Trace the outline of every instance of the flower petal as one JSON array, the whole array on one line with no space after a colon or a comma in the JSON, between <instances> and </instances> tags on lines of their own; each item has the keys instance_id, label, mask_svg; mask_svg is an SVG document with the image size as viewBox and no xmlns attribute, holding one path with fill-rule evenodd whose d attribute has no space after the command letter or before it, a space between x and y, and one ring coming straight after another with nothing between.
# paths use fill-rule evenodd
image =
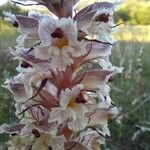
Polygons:
<instances>
[{"instance_id":1,"label":"flower petal","mask_svg":"<svg viewBox=\"0 0 150 150\"><path fill-rule=\"evenodd\" d=\"M73 141L68 141L70 142L66 142L65 145L65 150L71 149L72 150L90 150L90 149L86 147L81 143L80 143Z\"/></svg>"},{"instance_id":2,"label":"flower petal","mask_svg":"<svg viewBox=\"0 0 150 150\"><path fill-rule=\"evenodd\" d=\"M86 112L86 117L90 118L89 119L89 125L92 126L101 125L105 125L107 123L108 117L110 117L118 114L118 109L116 107L110 108L102 107L100 108L96 108L93 112L87 113Z\"/></svg>"},{"instance_id":3,"label":"flower petal","mask_svg":"<svg viewBox=\"0 0 150 150\"><path fill-rule=\"evenodd\" d=\"M112 71L106 70L103 70L99 71L92 71L85 73L79 75L74 78L73 83L77 81L75 80L79 80L81 77L82 79L80 83L81 84L83 84L85 89L89 89L87 90L94 89L99 89L102 85L103 87L105 82L106 83L107 76L109 76L114 72Z\"/></svg>"},{"instance_id":4,"label":"flower petal","mask_svg":"<svg viewBox=\"0 0 150 150\"><path fill-rule=\"evenodd\" d=\"M0 133L17 133L21 131L25 126L24 124L19 124L21 123L13 125L8 125L4 124L1 126L0 127Z\"/></svg>"},{"instance_id":5,"label":"flower petal","mask_svg":"<svg viewBox=\"0 0 150 150\"><path fill-rule=\"evenodd\" d=\"M108 2L95 2L95 3L88 6L79 11L75 16L74 19L77 20L78 28L80 29L85 26L89 26L89 22L93 19L98 10L102 9L105 8L103 9L108 9L113 8L113 5L115 4Z\"/></svg>"},{"instance_id":6,"label":"flower petal","mask_svg":"<svg viewBox=\"0 0 150 150\"><path fill-rule=\"evenodd\" d=\"M94 40L96 41L91 41L91 43L87 43L86 47L87 51L91 51L90 52L87 56L88 57L85 57L84 61L87 61L103 57L106 57L110 55L111 53L112 45L111 45L108 43L102 43L98 41Z\"/></svg>"},{"instance_id":7,"label":"flower petal","mask_svg":"<svg viewBox=\"0 0 150 150\"><path fill-rule=\"evenodd\" d=\"M22 33L28 35L28 37L33 37L38 38L38 29L39 23L37 19L26 16L20 15L14 15L8 12L6 12L3 14L7 17L6 20L8 20L12 22L14 23L12 24L16 27L19 27Z\"/></svg>"},{"instance_id":8,"label":"flower petal","mask_svg":"<svg viewBox=\"0 0 150 150\"><path fill-rule=\"evenodd\" d=\"M110 55L111 53L112 45L100 42L95 40L92 40L88 42L87 41L86 48L87 53L84 55L73 59L74 61L74 62L70 67L71 69L75 71L79 69L81 66L82 65L89 62L89 61L101 58L104 58Z\"/></svg>"}]
</instances>

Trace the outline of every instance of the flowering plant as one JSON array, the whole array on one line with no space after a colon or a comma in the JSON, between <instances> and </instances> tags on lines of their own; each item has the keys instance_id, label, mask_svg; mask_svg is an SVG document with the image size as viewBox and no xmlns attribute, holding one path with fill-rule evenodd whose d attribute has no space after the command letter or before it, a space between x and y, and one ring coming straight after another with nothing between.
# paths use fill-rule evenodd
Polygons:
<instances>
[{"instance_id":1,"label":"flowering plant","mask_svg":"<svg viewBox=\"0 0 150 150\"><path fill-rule=\"evenodd\" d=\"M109 95L110 89L108 84L113 80L115 74L122 72L122 69L112 65L109 61L109 56L115 40L109 34L114 31L116 26L113 21L113 11L120 1L114 3L106 2L97 2L86 7L81 10L73 16L73 7L79 0L32 0L35 4L44 5L53 13L58 17L57 19L45 14L33 11L29 12L28 16L15 15L5 11L6 20L13 22L14 27L20 28L21 34L17 39L17 43L16 50L10 49L15 59L19 60L19 65L16 70L20 73L12 79L6 79L5 86L13 93L15 102L16 114L20 121L16 124L10 125L3 124L0 128L0 133L10 133L9 150L76 150L95 150L100 149L100 144L104 143L106 138L110 135L107 125L108 119L117 115L118 110L112 102ZM33 47L29 47L25 41L30 41ZM19 2L15 2L21 4L26 4Z\"/></svg>"}]
</instances>

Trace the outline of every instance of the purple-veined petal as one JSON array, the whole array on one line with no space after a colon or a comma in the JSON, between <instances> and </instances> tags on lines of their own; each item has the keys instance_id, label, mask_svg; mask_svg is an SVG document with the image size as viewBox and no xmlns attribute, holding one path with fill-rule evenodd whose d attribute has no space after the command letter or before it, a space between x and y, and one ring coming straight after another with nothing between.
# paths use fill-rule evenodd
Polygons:
<instances>
[{"instance_id":1,"label":"purple-veined petal","mask_svg":"<svg viewBox=\"0 0 150 150\"><path fill-rule=\"evenodd\" d=\"M42 73L43 71L43 79L45 75L45 78L51 78L53 74L54 75L58 75L56 68L51 64L47 61L45 60L39 59L41 58L37 58L33 55L35 54L25 53L20 55L22 56L21 57L24 61L25 62L31 67L35 67L37 71L41 72Z\"/></svg>"},{"instance_id":2,"label":"purple-veined petal","mask_svg":"<svg viewBox=\"0 0 150 150\"><path fill-rule=\"evenodd\" d=\"M108 117L112 117L117 115L118 113L118 109L115 107L110 108L104 107L100 107L102 108L97 108L91 112L87 113L86 116L87 117L89 118L89 125L95 126L97 125L101 125L99 124L103 125L107 123Z\"/></svg>"},{"instance_id":3,"label":"purple-veined petal","mask_svg":"<svg viewBox=\"0 0 150 150\"><path fill-rule=\"evenodd\" d=\"M91 52L86 56L88 57L85 57L84 61L87 61L103 57L106 57L110 55L111 53L112 45L111 45L108 43L102 43L98 41L91 41L91 42L90 44L90 40L88 44L87 42L86 48L88 52L89 51Z\"/></svg>"},{"instance_id":4,"label":"purple-veined petal","mask_svg":"<svg viewBox=\"0 0 150 150\"><path fill-rule=\"evenodd\" d=\"M108 2L95 2L95 3L88 6L79 11L75 16L74 19L78 21L77 22L83 21L81 22L87 21L91 21L94 16L98 10L102 9L105 8L103 9L108 9L113 8L113 5L115 4Z\"/></svg>"},{"instance_id":5,"label":"purple-veined petal","mask_svg":"<svg viewBox=\"0 0 150 150\"><path fill-rule=\"evenodd\" d=\"M88 6L79 11L75 16L74 19L75 20L77 21L78 30L84 30L89 28L91 24L91 21L95 20L96 21L104 22L108 22L110 14L111 15L112 15L114 8L115 3L105 2L95 2L95 3Z\"/></svg>"},{"instance_id":6,"label":"purple-veined petal","mask_svg":"<svg viewBox=\"0 0 150 150\"><path fill-rule=\"evenodd\" d=\"M70 150L68 149L75 150L91 150L85 146L81 143L73 141L68 141L70 142L66 142L65 145L65 150Z\"/></svg>"},{"instance_id":7,"label":"purple-veined petal","mask_svg":"<svg viewBox=\"0 0 150 150\"><path fill-rule=\"evenodd\" d=\"M16 15L12 14L9 12L4 12L5 17L6 15L6 20L13 22L13 25L21 30L22 33L28 37L36 39L38 39L38 28L39 24L38 20L32 17L33 18L26 16L20 15Z\"/></svg>"},{"instance_id":8,"label":"purple-veined petal","mask_svg":"<svg viewBox=\"0 0 150 150\"><path fill-rule=\"evenodd\" d=\"M10 86L10 90L19 97L23 97L26 96L25 89L24 90L24 85L20 83L10 83L9 86Z\"/></svg>"},{"instance_id":9,"label":"purple-veined petal","mask_svg":"<svg viewBox=\"0 0 150 150\"><path fill-rule=\"evenodd\" d=\"M98 88L104 85L104 83L108 82L106 80L108 76L109 76L114 72L112 71L106 70L102 70L100 71L92 71L85 73L79 75L75 77L73 83L75 82L75 84L77 79L78 81L81 77L81 81L80 84L83 84L85 89L89 90L100 89Z\"/></svg>"},{"instance_id":10,"label":"purple-veined petal","mask_svg":"<svg viewBox=\"0 0 150 150\"><path fill-rule=\"evenodd\" d=\"M58 105L58 103L56 99L57 91L57 90L53 89L55 88L51 86L47 86L49 85L48 83L46 87L43 87L39 92L38 88L33 88L33 94L32 98L28 99L30 98L28 97L26 92L25 91L24 85L19 83L10 83L9 86L10 86L10 90L13 92L16 97L16 101L19 103L34 103L32 102L39 104L48 109L49 109ZM31 100L34 99L33 101Z\"/></svg>"},{"instance_id":11,"label":"purple-veined petal","mask_svg":"<svg viewBox=\"0 0 150 150\"><path fill-rule=\"evenodd\" d=\"M92 40L94 41L89 42L91 41L87 42L86 47L87 54L84 55L80 57L76 58L74 58L74 62L70 67L74 70L78 70L81 66L82 65L92 60L98 59L100 58L104 58L110 55L111 53L112 45L111 45L108 43L102 43L98 41L96 41Z\"/></svg>"},{"instance_id":12,"label":"purple-veined petal","mask_svg":"<svg viewBox=\"0 0 150 150\"><path fill-rule=\"evenodd\" d=\"M21 131L25 126L26 125L22 124L18 123L20 124L9 125L3 124L5 125L0 126L0 133L17 133Z\"/></svg>"},{"instance_id":13,"label":"purple-veined petal","mask_svg":"<svg viewBox=\"0 0 150 150\"><path fill-rule=\"evenodd\" d=\"M30 18L26 16L18 15L16 15L16 20L20 26L20 27L25 28L29 28L38 27L39 22L38 24L38 22L39 21L33 18Z\"/></svg>"}]
</instances>

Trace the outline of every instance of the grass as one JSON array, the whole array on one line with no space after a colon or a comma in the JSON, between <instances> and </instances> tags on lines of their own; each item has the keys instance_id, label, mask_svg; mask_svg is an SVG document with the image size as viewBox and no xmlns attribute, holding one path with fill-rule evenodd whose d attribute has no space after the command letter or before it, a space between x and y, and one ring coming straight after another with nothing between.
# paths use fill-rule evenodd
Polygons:
<instances>
[{"instance_id":1,"label":"grass","mask_svg":"<svg viewBox=\"0 0 150 150\"><path fill-rule=\"evenodd\" d=\"M113 48L113 53L111 58L113 63L117 65L119 64L125 67L123 74L119 75L113 83L112 87L111 96L116 105L122 109L119 117L114 121L110 125L112 136L111 142L107 143L108 147L113 150L146 150L150 149L149 140L150 136L148 131L142 132L133 140L131 139L136 131L140 131L140 128L137 127L138 125L150 128L150 118L149 114L150 114L149 106L150 96L149 91L150 87L149 74L150 76L149 61L149 55L150 57L149 51L150 43L134 42L129 42L121 41Z\"/></svg>"},{"instance_id":2,"label":"grass","mask_svg":"<svg viewBox=\"0 0 150 150\"><path fill-rule=\"evenodd\" d=\"M13 45L13 47L16 43L15 44L16 39L15 36L16 38L18 34L19 35L16 29L12 28L12 26L8 24L7 24L3 21L0 19L0 51L4 51L8 49L9 47L9 46Z\"/></svg>"},{"instance_id":3,"label":"grass","mask_svg":"<svg viewBox=\"0 0 150 150\"><path fill-rule=\"evenodd\" d=\"M135 26L125 25L120 25L120 27L118 29L119 34L116 34L116 39L126 41L141 42L150 42L150 25L146 26L139 25Z\"/></svg>"},{"instance_id":4,"label":"grass","mask_svg":"<svg viewBox=\"0 0 150 150\"><path fill-rule=\"evenodd\" d=\"M123 74L117 76L115 80L112 84L111 96L116 105L121 109L120 115L109 124L112 136L110 140L106 140L106 145L103 146L103 149L120 150L149 150L150 148L149 142L150 136L149 131L145 130L141 130L140 126L150 128L150 112L149 108L150 94L149 95L150 83L149 77L150 75L149 62L150 52L149 54L150 40L150 36L149 32L150 27L143 27L139 26L134 28L130 27L119 29L119 33L116 35L119 41L114 47L112 53L111 60L113 64L125 67ZM15 46L15 40L18 34L17 32L8 25L1 21L0 26L0 58L1 62L0 69L0 84L3 84L6 78L10 78L16 74L15 68L18 62L13 61L11 57L8 52L8 46ZM14 110L13 105L13 97L8 91L1 87L0 88L0 124L7 123L12 123L14 120L14 118L8 116L13 114ZM5 135L0 135L0 146L9 138ZM132 140L133 134L138 131L140 131L136 138ZM135 28L140 28L140 35L137 29Z\"/></svg>"}]
</instances>

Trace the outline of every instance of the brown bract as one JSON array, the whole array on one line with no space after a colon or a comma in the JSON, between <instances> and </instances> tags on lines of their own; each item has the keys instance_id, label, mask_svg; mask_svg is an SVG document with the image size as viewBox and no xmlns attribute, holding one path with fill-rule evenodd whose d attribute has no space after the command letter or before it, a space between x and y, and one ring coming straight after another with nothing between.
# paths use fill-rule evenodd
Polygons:
<instances>
[{"instance_id":1,"label":"brown bract","mask_svg":"<svg viewBox=\"0 0 150 150\"><path fill-rule=\"evenodd\" d=\"M51 0L43 0L45 6L53 13L59 18L66 17L66 18L71 17L72 17L73 7L78 1L79 0L61 0L57 1Z\"/></svg>"},{"instance_id":2,"label":"brown bract","mask_svg":"<svg viewBox=\"0 0 150 150\"><path fill-rule=\"evenodd\" d=\"M75 20L78 22L83 21L87 21L87 22L92 20L92 19L95 15L98 10L105 8L105 9L109 9L113 7L113 3L107 2L95 2L95 3L88 6L79 11L74 17L74 21Z\"/></svg>"}]
</instances>

